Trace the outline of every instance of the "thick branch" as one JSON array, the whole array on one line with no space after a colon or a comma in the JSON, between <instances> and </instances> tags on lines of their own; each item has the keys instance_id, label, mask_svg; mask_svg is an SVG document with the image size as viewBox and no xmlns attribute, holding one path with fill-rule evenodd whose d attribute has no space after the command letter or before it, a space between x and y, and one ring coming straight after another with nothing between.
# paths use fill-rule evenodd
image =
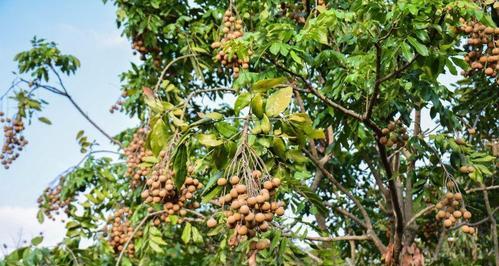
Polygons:
<instances>
[{"instance_id":1,"label":"thick branch","mask_svg":"<svg viewBox=\"0 0 499 266\"><path fill-rule=\"evenodd\" d=\"M489 199L487 190L485 189L485 185L482 183L480 184L483 189L483 191L482 191L488 217L491 224L490 223L491 231L491 237L493 241L494 245L495 262L496 266L499 266L499 243L497 229L497 224L495 218L494 218Z\"/></svg>"}]
</instances>

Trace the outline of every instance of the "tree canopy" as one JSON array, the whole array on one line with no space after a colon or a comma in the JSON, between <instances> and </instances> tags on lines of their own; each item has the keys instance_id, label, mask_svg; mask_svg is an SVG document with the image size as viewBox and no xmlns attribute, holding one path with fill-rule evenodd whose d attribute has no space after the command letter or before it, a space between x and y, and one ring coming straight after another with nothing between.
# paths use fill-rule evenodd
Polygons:
<instances>
[{"instance_id":1,"label":"tree canopy","mask_svg":"<svg viewBox=\"0 0 499 266\"><path fill-rule=\"evenodd\" d=\"M5 139L0 159L6 169L18 160L30 160L19 155L28 142L22 133L34 119L51 124L43 114L43 90L64 97L117 148L111 151L99 150L83 131L75 132L84 157L80 163L69 168L40 195L38 219L65 219L66 237L55 247L43 247L41 236L4 257L0 265L380 265L499 265L497 223L499 196L497 190L499 94L497 73L499 58L498 2L488 1L415 0L411 1L351 1L321 0L315 1L103 0L116 6L116 23L142 61L121 74L121 96L109 111L119 111L140 119L140 124L115 136L109 135L78 105L63 82L81 67L78 59L59 50L55 43L35 37L31 48L14 57L19 66L12 85L0 99L13 98L17 103L17 112L10 118L0 112ZM443 75L460 77L454 85L442 79ZM92 244L83 248L84 239Z\"/></svg>"}]
</instances>

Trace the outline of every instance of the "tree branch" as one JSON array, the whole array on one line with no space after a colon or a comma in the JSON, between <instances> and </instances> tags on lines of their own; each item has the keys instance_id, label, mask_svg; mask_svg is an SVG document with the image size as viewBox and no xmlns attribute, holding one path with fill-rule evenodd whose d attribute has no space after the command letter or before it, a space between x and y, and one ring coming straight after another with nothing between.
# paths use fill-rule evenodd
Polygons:
<instances>
[{"instance_id":1,"label":"tree branch","mask_svg":"<svg viewBox=\"0 0 499 266\"><path fill-rule=\"evenodd\" d=\"M319 161L317 161L306 149L305 152L317 167L336 187L351 200L352 200L357 207L361 213L367 228L367 233L371 238L374 242L377 248L383 253L386 248L373 230L372 223L368 214L366 210L359 200L348 190L336 180L332 174L321 165Z\"/></svg>"},{"instance_id":2,"label":"tree branch","mask_svg":"<svg viewBox=\"0 0 499 266\"><path fill-rule=\"evenodd\" d=\"M496 186L482 187L474 188L466 190L466 193L472 193L472 192L488 190L499 189L499 185L494 185Z\"/></svg>"}]
</instances>

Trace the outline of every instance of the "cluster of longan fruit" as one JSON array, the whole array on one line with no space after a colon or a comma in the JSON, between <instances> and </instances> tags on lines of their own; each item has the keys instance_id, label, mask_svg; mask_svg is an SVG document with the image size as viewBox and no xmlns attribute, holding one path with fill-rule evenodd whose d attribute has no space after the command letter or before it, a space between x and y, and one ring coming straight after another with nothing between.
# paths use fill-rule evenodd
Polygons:
<instances>
[{"instance_id":1,"label":"cluster of longan fruit","mask_svg":"<svg viewBox=\"0 0 499 266\"><path fill-rule=\"evenodd\" d=\"M471 70L467 72L463 72L464 77L469 75L474 72L481 72L490 77L496 77L499 66L497 63L499 60L499 40L495 40L495 36L499 36L499 28L488 27L476 21L467 22L461 18L462 26L458 29L469 37L467 43L464 47L468 49L468 54L464 56L464 60L468 63L471 68Z\"/></svg>"},{"instance_id":2,"label":"cluster of longan fruit","mask_svg":"<svg viewBox=\"0 0 499 266\"><path fill-rule=\"evenodd\" d=\"M175 186L174 180L175 172L167 167L156 167L152 170L151 175L147 178L146 183L147 188L140 194L145 203L162 204L166 213L161 216L162 219L166 221L168 215L173 215L177 214L181 216L186 216L187 212L184 208L194 209L199 208L200 204L194 200L197 191L203 188L203 184L196 179L191 177L194 170L192 166L188 167L188 175L185 180L183 185L178 190ZM167 152L163 151L160 153L160 157L164 160L168 160L168 156Z\"/></svg>"},{"instance_id":3,"label":"cluster of longan fruit","mask_svg":"<svg viewBox=\"0 0 499 266\"><path fill-rule=\"evenodd\" d=\"M111 114L115 112L116 111L122 111L123 109L124 100L128 95L127 91L123 91L119 99L110 107L109 111Z\"/></svg>"},{"instance_id":4,"label":"cluster of longan fruit","mask_svg":"<svg viewBox=\"0 0 499 266\"><path fill-rule=\"evenodd\" d=\"M382 129L382 135L383 135L379 140L379 142L389 148L394 146L395 145L398 147L402 147L406 144L409 137L406 129L403 125L399 119L397 122L390 122L387 127Z\"/></svg>"},{"instance_id":5,"label":"cluster of longan fruit","mask_svg":"<svg viewBox=\"0 0 499 266\"><path fill-rule=\"evenodd\" d=\"M438 221L443 220L444 227L449 228L457 223L457 221L463 219L467 221L472 217L471 212L470 212L464 208L460 208L463 198L462 194L458 192L456 193L448 192L445 196L441 201L437 203L435 207L437 210L436 218ZM475 233L475 228L465 225L461 227L461 228L464 233L473 234Z\"/></svg>"},{"instance_id":6,"label":"cluster of longan fruit","mask_svg":"<svg viewBox=\"0 0 499 266\"><path fill-rule=\"evenodd\" d=\"M140 55L140 59L142 60L146 60L146 55L148 54L152 54L153 58L153 62L154 66L159 68L161 65L161 56L160 54L161 50L159 47L155 46L151 48L146 47L142 35L137 35L139 36L134 37L132 44L132 49L136 51L134 54L139 51Z\"/></svg>"},{"instance_id":7,"label":"cluster of longan fruit","mask_svg":"<svg viewBox=\"0 0 499 266\"><path fill-rule=\"evenodd\" d=\"M269 230L271 221L273 220L274 215L283 216L285 211L283 202L278 202L270 200L275 195L275 190L279 187L281 182L279 178L275 178L266 181L254 191L249 191L248 188L237 175L231 176L228 182L226 178L221 178L216 181L219 186L226 186L229 182L231 186L230 192L220 197L218 201L222 207L226 206L230 207L223 212L227 220L226 225L230 228L235 228L235 239L231 244L235 246L239 242L237 236L251 238L256 236L257 231L262 232ZM251 177L259 184L260 178L262 174L259 170L253 170ZM217 225L215 218L210 218L207 222L208 227L213 227Z\"/></svg>"},{"instance_id":8,"label":"cluster of longan fruit","mask_svg":"<svg viewBox=\"0 0 499 266\"><path fill-rule=\"evenodd\" d=\"M72 200L71 198L67 198L63 200L61 197L62 184L63 184L65 179L64 177L60 177L58 185L52 188L51 187L47 187L37 201L40 209L43 209L45 216L54 221L56 220L54 215L59 215L61 210L66 214L70 213L68 207Z\"/></svg>"},{"instance_id":9,"label":"cluster of longan fruit","mask_svg":"<svg viewBox=\"0 0 499 266\"><path fill-rule=\"evenodd\" d=\"M126 175L132 178L132 186L135 187L139 185L142 177L147 175L149 171L147 167L139 165L143 162L142 158L154 155L150 150L145 150L145 142L147 135L147 131L143 128L139 128L133 136L133 138L129 146L124 149L124 153L127 158L127 170Z\"/></svg>"},{"instance_id":10,"label":"cluster of longan fruit","mask_svg":"<svg viewBox=\"0 0 499 266\"><path fill-rule=\"evenodd\" d=\"M223 30L223 38L219 41L214 42L210 45L212 49L216 49L221 48L215 57L217 61L218 61L228 69L232 69L234 78L238 78L241 69L249 69L249 58L239 58L235 53L231 55L232 51L231 47L226 47L226 43L231 40L239 38L244 35L243 26L243 21L237 18L233 14L231 10L227 10L224 14L222 32ZM251 54L251 50L247 53Z\"/></svg>"},{"instance_id":11,"label":"cluster of longan fruit","mask_svg":"<svg viewBox=\"0 0 499 266\"><path fill-rule=\"evenodd\" d=\"M297 4L293 3L291 3L281 2L280 7L280 15L284 17L285 16L295 21L296 23L301 24L305 24L306 20L305 15L305 8L302 3Z\"/></svg>"},{"instance_id":12,"label":"cluster of longan fruit","mask_svg":"<svg viewBox=\"0 0 499 266\"><path fill-rule=\"evenodd\" d=\"M117 209L110 219L112 223L111 228L109 232L109 242L112 247L116 253L122 252L125 247L125 244L133 237L133 233L134 229L130 222L130 218L132 215L132 211L127 207ZM135 247L132 240L126 247L126 252L129 257L133 257L135 252Z\"/></svg>"},{"instance_id":13,"label":"cluster of longan fruit","mask_svg":"<svg viewBox=\"0 0 499 266\"><path fill-rule=\"evenodd\" d=\"M22 151L24 147L29 142L23 137L25 136L20 135L25 128L23 121L19 118L13 118L15 119L8 118L4 118L5 114L2 112L0 112L0 122L4 124L3 128L4 136L4 142L2 147L2 151L0 155L0 162L4 167L5 169L9 169L10 165L19 157L18 151Z\"/></svg>"}]
</instances>

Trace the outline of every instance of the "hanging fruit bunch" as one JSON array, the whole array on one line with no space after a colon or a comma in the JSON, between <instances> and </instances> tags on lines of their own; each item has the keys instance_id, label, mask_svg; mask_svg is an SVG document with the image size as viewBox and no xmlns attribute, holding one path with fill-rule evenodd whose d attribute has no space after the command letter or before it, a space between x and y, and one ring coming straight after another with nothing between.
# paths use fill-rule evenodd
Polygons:
<instances>
[{"instance_id":1,"label":"hanging fruit bunch","mask_svg":"<svg viewBox=\"0 0 499 266\"><path fill-rule=\"evenodd\" d=\"M154 225L159 225L161 220L167 221L169 215L175 215L186 216L188 212L187 209L195 209L201 207L195 196L197 191L203 188L203 185L196 179L192 177L195 168L191 166L187 168L187 175L183 184L179 189L175 185L175 173L171 167L170 153L168 149L160 152L159 157L159 162L153 166L151 173L146 180L146 189L142 191L141 196L145 203L152 204L161 204L165 212L159 218L154 220ZM149 211L153 211L152 207Z\"/></svg>"},{"instance_id":2,"label":"hanging fruit bunch","mask_svg":"<svg viewBox=\"0 0 499 266\"><path fill-rule=\"evenodd\" d=\"M244 35L243 22L240 18L236 15L237 13L231 2L228 9L227 9L224 14L222 27L223 37L220 41L213 42L210 47L218 51L215 57L225 68L232 71L234 78L238 77L241 69L249 69L249 56L253 53L249 49L247 56L241 57L235 52L231 46L231 41L240 38Z\"/></svg>"},{"instance_id":3,"label":"hanging fruit bunch","mask_svg":"<svg viewBox=\"0 0 499 266\"><path fill-rule=\"evenodd\" d=\"M128 95L127 91L123 91L119 99L110 107L109 111L111 114L119 110L119 111L123 111L123 107L124 101L125 99Z\"/></svg>"},{"instance_id":4,"label":"hanging fruit bunch","mask_svg":"<svg viewBox=\"0 0 499 266\"><path fill-rule=\"evenodd\" d=\"M125 148L124 153L127 158L127 170L126 175L132 178L132 182L131 183L133 187L137 187L140 183L142 179L142 177L147 175L150 170L146 167L141 165L144 158L153 155L150 150L146 150L145 146L145 142L147 137L147 130L144 128L140 128L133 136L132 142Z\"/></svg>"},{"instance_id":5,"label":"hanging fruit bunch","mask_svg":"<svg viewBox=\"0 0 499 266\"><path fill-rule=\"evenodd\" d=\"M499 40L496 40L496 36L499 36L499 28L488 27L476 21L465 21L462 17L460 20L462 25L458 30L468 36L468 39L465 48L468 52L464 57L464 59L469 65L471 69L462 73L465 76L469 76L474 73L481 72L490 77L496 77L499 66L497 63L499 60Z\"/></svg>"},{"instance_id":6,"label":"hanging fruit bunch","mask_svg":"<svg viewBox=\"0 0 499 266\"><path fill-rule=\"evenodd\" d=\"M449 228L455 225L459 221L463 221L468 222L472 215L465 207L462 194L458 191L454 180L448 180L447 183L448 192L445 195L435 206L437 212L436 217L436 221L443 221L443 225L445 228ZM467 233L471 235L475 233L475 228L464 224L461 228L462 232Z\"/></svg>"},{"instance_id":7,"label":"hanging fruit bunch","mask_svg":"<svg viewBox=\"0 0 499 266\"><path fill-rule=\"evenodd\" d=\"M140 53L140 59L145 61L148 54L152 55L153 59L153 62L154 66L159 68L161 65L161 49L157 46L147 47L144 40L143 35L140 34L133 37L132 48L134 50L135 50L134 54L139 53Z\"/></svg>"},{"instance_id":8,"label":"hanging fruit bunch","mask_svg":"<svg viewBox=\"0 0 499 266\"><path fill-rule=\"evenodd\" d=\"M45 216L54 221L56 220L55 215L59 215L61 211L67 214L69 213L68 205L72 202L72 198L68 197L64 198L62 197L61 193L65 178L64 176L60 176L58 184L54 187L47 187L37 201L40 209L44 211Z\"/></svg>"},{"instance_id":9,"label":"hanging fruit bunch","mask_svg":"<svg viewBox=\"0 0 499 266\"><path fill-rule=\"evenodd\" d=\"M407 135L407 130L399 119L395 122L390 122L387 127L382 129L382 135L383 135L379 140L382 145L384 145L389 148L394 147L401 147L405 146L409 138L408 133Z\"/></svg>"},{"instance_id":10,"label":"hanging fruit bunch","mask_svg":"<svg viewBox=\"0 0 499 266\"><path fill-rule=\"evenodd\" d=\"M110 217L110 222L112 222L111 227L109 231L109 242L112 247L116 253L120 253L126 248L126 253L129 257L133 257L135 252L135 248L132 240L133 238L133 232L134 230L130 222L130 218L132 215L132 211L127 207L117 209L111 218ZM137 232L137 236L140 236L141 232ZM127 242L129 242L127 246L125 247Z\"/></svg>"},{"instance_id":11,"label":"hanging fruit bunch","mask_svg":"<svg viewBox=\"0 0 499 266\"><path fill-rule=\"evenodd\" d=\"M10 165L19 157L19 151L22 151L24 147L29 143L22 134L22 133L25 128L24 123L21 118L17 116L13 118L4 118L5 114L2 112L0 112L0 122L4 124L3 128L4 138L4 142L2 147L2 151L0 155L0 162L4 167L5 169L9 169Z\"/></svg>"},{"instance_id":12,"label":"hanging fruit bunch","mask_svg":"<svg viewBox=\"0 0 499 266\"><path fill-rule=\"evenodd\" d=\"M247 143L243 143L237 151L230 165L227 169L224 176L217 180L217 185L223 187L223 193L217 200L223 211L227 227L231 229L235 229L232 236L229 241L230 246L237 246L241 241L252 239L257 236L259 232L265 232L269 230L273 219L275 215L280 216L284 215L285 210L284 203L275 200L275 194L281 183L279 178L272 178L267 171L263 161ZM260 250L268 247L269 239L261 239L259 242L252 241L251 248ZM217 221L213 217L207 221L208 227L213 227L217 225Z\"/></svg>"}]
</instances>

